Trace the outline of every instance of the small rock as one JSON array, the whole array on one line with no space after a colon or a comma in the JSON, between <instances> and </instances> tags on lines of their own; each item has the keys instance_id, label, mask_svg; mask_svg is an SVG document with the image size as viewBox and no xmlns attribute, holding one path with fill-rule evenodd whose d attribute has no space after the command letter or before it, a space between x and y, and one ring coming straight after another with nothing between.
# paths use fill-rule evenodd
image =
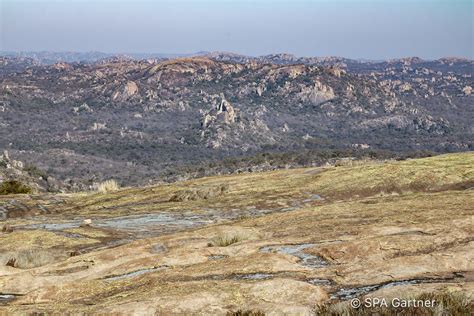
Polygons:
<instances>
[{"instance_id":1,"label":"small rock","mask_svg":"<svg viewBox=\"0 0 474 316\"><path fill-rule=\"evenodd\" d=\"M465 95L471 95L473 90L473 88L469 86L467 86L463 88L463 91Z\"/></svg>"},{"instance_id":2,"label":"small rock","mask_svg":"<svg viewBox=\"0 0 474 316\"><path fill-rule=\"evenodd\" d=\"M92 220L90 219L84 219L82 224L81 227L85 227L83 226L87 227L92 225Z\"/></svg>"}]
</instances>

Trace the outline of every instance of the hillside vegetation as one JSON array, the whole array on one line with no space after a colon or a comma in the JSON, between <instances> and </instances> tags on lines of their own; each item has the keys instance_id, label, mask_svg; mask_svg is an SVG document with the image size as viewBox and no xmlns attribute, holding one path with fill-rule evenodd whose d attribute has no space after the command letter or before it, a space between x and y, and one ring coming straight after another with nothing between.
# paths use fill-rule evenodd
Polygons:
<instances>
[{"instance_id":1,"label":"hillside vegetation","mask_svg":"<svg viewBox=\"0 0 474 316\"><path fill-rule=\"evenodd\" d=\"M473 60L447 59L425 61L413 58L375 63L367 63L336 58L316 59L298 59L293 56L269 56L255 59L217 54L187 58L135 60L121 57L98 60L94 53L90 63L29 63L22 57L0 57L0 64L8 66L0 69L0 148L8 149L12 157L45 171L47 175L62 181L79 183L84 187L108 180L112 174L121 185L146 185L152 180L205 174L208 165L213 163L215 174L235 171L221 160L233 159L248 169L256 166L244 162L263 153L282 158L288 153L297 153L283 159L276 159L278 165L294 164L293 157L299 157L301 167L320 162L319 155L310 155L314 151L360 151L367 154L388 151L394 156L426 150L441 153L473 150L473 64ZM261 165L273 163L272 159L265 159ZM68 61L74 56L63 56Z\"/></svg>"}]
</instances>

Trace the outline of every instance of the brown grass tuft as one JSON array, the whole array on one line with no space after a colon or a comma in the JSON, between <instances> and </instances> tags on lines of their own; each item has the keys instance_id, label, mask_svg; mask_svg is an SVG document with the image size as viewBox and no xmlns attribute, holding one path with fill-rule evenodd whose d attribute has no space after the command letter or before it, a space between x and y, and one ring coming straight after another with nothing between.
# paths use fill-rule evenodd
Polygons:
<instances>
[{"instance_id":1,"label":"brown grass tuft","mask_svg":"<svg viewBox=\"0 0 474 316\"><path fill-rule=\"evenodd\" d=\"M102 193L106 193L110 192L117 191L120 187L117 181L112 179L111 180L107 180L101 183L97 186L97 191Z\"/></svg>"},{"instance_id":2,"label":"brown grass tuft","mask_svg":"<svg viewBox=\"0 0 474 316\"><path fill-rule=\"evenodd\" d=\"M207 244L210 247L226 247L233 244L237 243L243 240L244 239L240 236L236 235L232 236L224 235L219 235L211 240L211 242Z\"/></svg>"}]
</instances>

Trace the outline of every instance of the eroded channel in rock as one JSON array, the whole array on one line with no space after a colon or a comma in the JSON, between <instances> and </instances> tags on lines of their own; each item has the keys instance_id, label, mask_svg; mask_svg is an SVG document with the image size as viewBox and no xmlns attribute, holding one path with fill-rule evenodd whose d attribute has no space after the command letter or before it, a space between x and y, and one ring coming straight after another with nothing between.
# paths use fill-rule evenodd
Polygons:
<instances>
[{"instance_id":1,"label":"eroded channel in rock","mask_svg":"<svg viewBox=\"0 0 474 316\"><path fill-rule=\"evenodd\" d=\"M142 269L126 273L118 275L109 276L104 278L104 280L109 281L121 280L121 279L137 277L138 276L145 274L162 270L163 270L169 267L166 266L161 266L157 267L150 268L144 269Z\"/></svg>"},{"instance_id":2,"label":"eroded channel in rock","mask_svg":"<svg viewBox=\"0 0 474 316\"><path fill-rule=\"evenodd\" d=\"M336 292L331 295L331 299L348 300L365 295L378 290L383 289L399 286L404 286L425 283L437 283L449 281L455 278L442 278L438 279L430 278L424 279L414 279L394 281L377 284L357 287L347 288L341 288Z\"/></svg>"},{"instance_id":3,"label":"eroded channel in rock","mask_svg":"<svg viewBox=\"0 0 474 316\"><path fill-rule=\"evenodd\" d=\"M329 263L321 257L309 253L304 251L306 249L316 245L311 243L305 243L307 244L289 245L284 245L266 246L261 248L260 251L265 252L274 252L286 254L294 256L299 258L299 264L307 267L314 268L321 268L327 266Z\"/></svg>"},{"instance_id":4,"label":"eroded channel in rock","mask_svg":"<svg viewBox=\"0 0 474 316\"><path fill-rule=\"evenodd\" d=\"M298 209L293 207L273 209L261 209L253 208L245 210L237 209L229 211L224 211L213 209L206 209L202 212L197 214L193 212L172 213L166 212L147 214L132 215L116 217L91 219L91 227L110 229L128 233L132 239L136 239L148 237L158 236L163 234L172 233L188 229L200 227L211 224L232 221L244 217L256 217L279 212L286 212ZM22 225L15 227L18 229L43 229L56 232L63 234L67 237L80 238L80 234L74 235L65 232L61 233L61 231L80 227L86 218L77 218L72 220L55 222L54 218L45 216L34 218L37 223L26 225Z\"/></svg>"},{"instance_id":5,"label":"eroded channel in rock","mask_svg":"<svg viewBox=\"0 0 474 316\"><path fill-rule=\"evenodd\" d=\"M329 286L333 284L334 282L332 280L326 279L316 278L312 278L314 279L307 279L306 282L312 284L312 285L321 286Z\"/></svg>"},{"instance_id":6,"label":"eroded channel in rock","mask_svg":"<svg viewBox=\"0 0 474 316\"><path fill-rule=\"evenodd\" d=\"M16 299L17 296L13 294L0 294L0 304L6 304Z\"/></svg>"},{"instance_id":7,"label":"eroded channel in rock","mask_svg":"<svg viewBox=\"0 0 474 316\"><path fill-rule=\"evenodd\" d=\"M214 218L204 215L194 215L163 213L157 213L155 214L147 214L101 219L96 219L92 220L91 226L94 227L112 229L132 233L134 238L140 238L178 231L185 229L202 226L215 222ZM60 231L80 227L83 223L84 219L77 219L65 222L53 223L48 218L44 218L45 223L40 223L21 226L17 228L28 229L43 229L51 231Z\"/></svg>"},{"instance_id":8,"label":"eroded channel in rock","mask_svg":"<svg viewBox=\"0 0 474 316\"><path fill-rule=\"evenodd\" d=\"M273 274L261 273L251 273L247 274L237 274L233 276L233 279L236 280L265 280L273 278L274 276Z\"/></svg>"},{"instance_id":9,"label":"eroded channel in rock","mask_svg":"<svg viewBox=\"0 0 474 316\"><path fill-rule=\"evenodd\" d=\"M219 260L224 259L228 257L227 255L209 255L208 258L210 260Z\"/></svg>"}]
</instances>

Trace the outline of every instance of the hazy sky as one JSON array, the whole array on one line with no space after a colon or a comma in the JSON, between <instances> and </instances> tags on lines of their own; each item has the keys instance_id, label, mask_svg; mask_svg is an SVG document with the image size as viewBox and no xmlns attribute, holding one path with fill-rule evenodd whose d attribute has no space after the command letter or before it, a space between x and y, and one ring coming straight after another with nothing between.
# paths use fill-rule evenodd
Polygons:
<instances>
[{"instance_id":1,"label":"hazy sky","mask_svg":"<svg viewBox=\"0 0 474 316\"><path fill-rule=\"evenodd\" d=\"M58 51L147 52L160 53L188 53L200 51L229 51L251 55L287 52L302 56L324 56L333 55L357 58L381 59L408 56L417 56L430 59L445 56L461 56L473 58L473 22L474 16L472 0L301 0L262 0L258 1L204 0L120 0L0 0L1 35L0 50L31 51L45 50Z\"/></svg>"}]
</instances>

